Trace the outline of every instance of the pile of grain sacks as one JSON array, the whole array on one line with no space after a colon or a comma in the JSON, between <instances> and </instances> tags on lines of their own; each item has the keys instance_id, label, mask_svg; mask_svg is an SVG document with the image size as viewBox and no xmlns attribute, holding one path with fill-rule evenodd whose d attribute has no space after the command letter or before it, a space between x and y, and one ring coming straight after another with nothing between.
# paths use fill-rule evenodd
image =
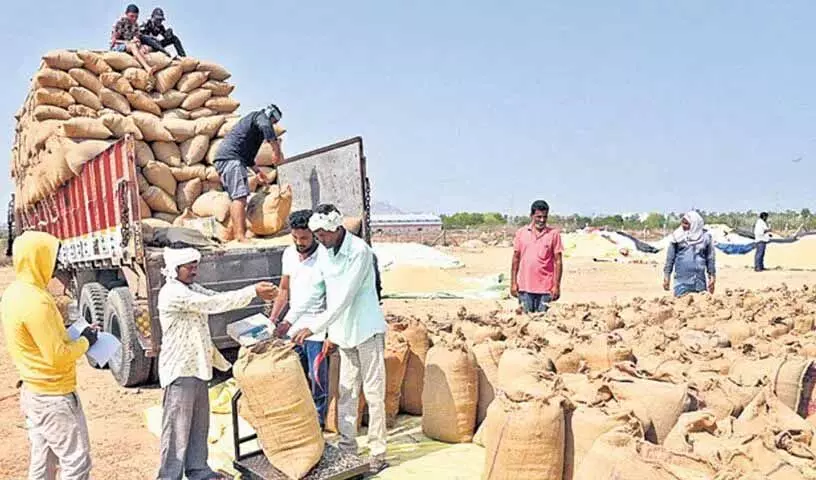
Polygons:
<instances>
[{"instance_id":1,"label":"pile of grain sacks","mask_svg":"<svg viewBox=\"0 0 816 480\"><path fill-rule=\"evenodd\" d=\"M149 63L158 69L152 78L129 54L109 51L103 52L58 50L47 53L33 80L27 99L18 113L11 172L15 180L17 206L25 208L41 200L81 172L84 164L116 140L130 133L136 140L136 159L142 218L154 226L186 224L198 216L217 217L218 227L212 236L228 241L228 211L224 214L222 206L229 202L212 162L223 138L237 122L239 102L229 97L235 87L227 81L231 74L221 65L187 57L176 61L159 52L147 55ZM282 228L291 203L291 190L287 187L271 186L249 200L248 228L257 235L273 235ZM275 178L270 149L262 148L256 160L270 178ZM250 186L253 192L259 187L250 172Z\"/></svg>"}]
</instances>

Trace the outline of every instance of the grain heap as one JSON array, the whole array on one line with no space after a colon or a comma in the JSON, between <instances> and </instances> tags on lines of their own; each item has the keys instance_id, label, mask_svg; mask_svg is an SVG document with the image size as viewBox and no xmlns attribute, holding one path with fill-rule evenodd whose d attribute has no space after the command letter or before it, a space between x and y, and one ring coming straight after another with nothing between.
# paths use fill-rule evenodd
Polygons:
<instances>
[{"instance_id":1,"label":"grain heap","mask_svg":"<svg viewBox=\"0 0 816 480\"><path fill-rule=\"evenodd\" d=\"M227 82L231 74L221 65L187 57L176 61L159 52L147 55L148 62L158 69L153 78L128 54L108 51L104 52L57 50L45 55L24 104L16 116L17 124L11 171L17 185L16 198L18 207L27 207L41 200L81 172L84 164L116 140L130 133L136 141L136 160L142 218L155 225L169 226L187 209L191 209L202 194L223 191L219 177L212 164L222 139L237 123L239 102L230 97L235 86ZM291 200L291 190L276 187L264 192L248 215L250 230L259 236L273 234L283 225L277 217L286 217ZM270 152L263 147L255 160L271 178L275 177ZM222 203L226 194L213 193L211 201ZM254 192L258 186L250 171L250 188ZM229 218L225 215L217 219L222 224L228 224ZM279 135L285 131L276 126Z\"/></svg>"}]
</instances>

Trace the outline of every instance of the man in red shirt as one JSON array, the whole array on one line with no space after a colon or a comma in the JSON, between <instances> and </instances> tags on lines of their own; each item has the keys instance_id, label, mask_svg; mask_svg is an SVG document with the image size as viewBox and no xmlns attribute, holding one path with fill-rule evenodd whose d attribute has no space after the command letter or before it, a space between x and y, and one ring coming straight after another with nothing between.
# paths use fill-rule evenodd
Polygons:
<instances>
[{"instance_id":1,"label":"man in red shirt","mask_svg":"<svg viewBox=\"0 0 816 480\"><path fill-rule=\"evenodd\" d=\"M547 226L549 207L546 201L538 200L531 205L531 223L517 231L514 241L514 249L511 278L511 295L518 298L522 307L526 313L547 312L548 303L559 299L562 273L562 257L563 247L559 230Z\"/></svg>"}]
</instances>

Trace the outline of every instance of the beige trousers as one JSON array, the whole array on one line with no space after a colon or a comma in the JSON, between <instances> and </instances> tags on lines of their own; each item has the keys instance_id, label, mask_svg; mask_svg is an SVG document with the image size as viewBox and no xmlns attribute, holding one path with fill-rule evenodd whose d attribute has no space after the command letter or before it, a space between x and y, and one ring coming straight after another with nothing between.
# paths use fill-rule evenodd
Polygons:
<instances>
[{"instance_id":1,"label":"beige trousers","mask_svg":"<svg viewBox=\"0 0 816 480\"><path fill-rule=\"evenodd\" d=\"M385 385L385 367L384 356L385 342L383 334L377 334L354 348L338 348L341 357L340 366L338 413L338 427L341 437L339 448L357 454L357 420L360 388L361 384L368 405L369 417L368 436L370 456L384 460L386 450Z\"/></svg>"},{"instance_id":2,"label":"beige trousers","mask_svg":"<svg viewBox=\"0 0 816 480\"><path fill-rule=\"evenodd\" d=\"M25 416L31 447L31 455L29 473L29 480L56 480L59 466L60 480L89 480L91 470L90 445L86 420L79 398L76 393L64 395L49 395L35 394L23 388L21 392L21 407Z\"/></svg>"}]
</instances>

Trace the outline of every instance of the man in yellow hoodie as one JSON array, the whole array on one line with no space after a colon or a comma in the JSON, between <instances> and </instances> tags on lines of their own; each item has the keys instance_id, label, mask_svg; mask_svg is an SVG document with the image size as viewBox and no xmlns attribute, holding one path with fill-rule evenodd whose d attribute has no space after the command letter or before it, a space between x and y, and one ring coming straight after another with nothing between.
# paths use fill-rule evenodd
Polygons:
<instances>
[{"instance_id":1,"label":"man in yellow hoodie","mask_svg":"<svg viewBox=\"0 0 816 480\"><path fill-rule=\"evenodd\" d=\"M55 302L46 288L55 271L60 244L57 238L43 232L25 232L15 240L13 247L13 263L16 277L14 282L6 289L0 301L0 311L8 350L19 372L22 381L21 406L26 419L31 447L29 479L55 480L58 466L61 480L84 480L89 478L91 467L89 438L85 417L76 391L76 362L96 340L96 331L89 326L75 342L70 340Z\"/></svg>"}]
</instances>

